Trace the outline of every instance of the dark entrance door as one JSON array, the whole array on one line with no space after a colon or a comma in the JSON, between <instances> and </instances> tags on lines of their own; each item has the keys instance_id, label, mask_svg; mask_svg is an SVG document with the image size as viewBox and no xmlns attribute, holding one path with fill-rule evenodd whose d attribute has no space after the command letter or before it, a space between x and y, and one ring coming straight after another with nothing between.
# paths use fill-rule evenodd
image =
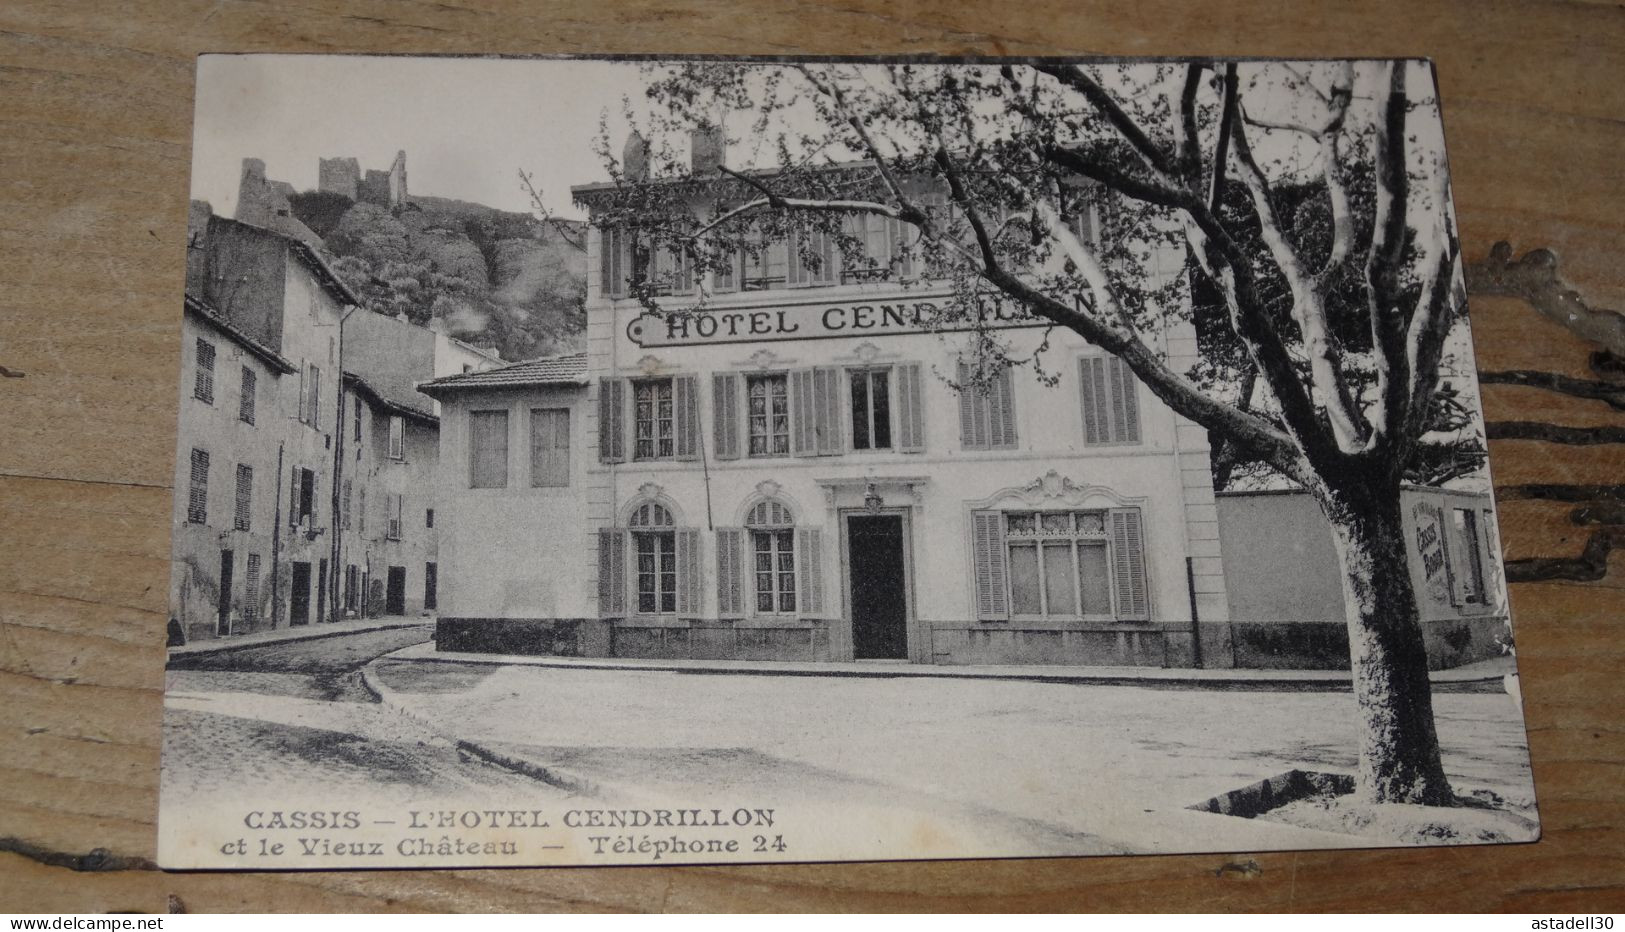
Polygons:
<instances>
[{"instance_id":1,"label":"dark entrance door","mask_svg":"<svg viewBox=\"0 0 1625 932\"><path fill-rule=\"evenodd\" d=\"M221 637L230 633L230 610L233 585L234 551L226 549L221 551L221 559L219 577L219 592L217 602L217 635Z\"/></svg>"},{"instance_id":2,"label":"dark entrance door","mask_svg":"<svg viewBox=\"0 0 1625 932\"><path fill-rule=\"evenodd\" d=\"M424 606L425 610L432 611L437 610L437 564L429 561L425 566L425 593Z\"/></svg>"},{"instance_id":3,"label":"dark entrance door","mask_svg":"<svg viewBox=\"0 0 1625 932\"><path fill-rule=\"evenodd\" d=\"M308 624L310 619L311 574L311 566L309 562L293 561L292 572L289 626L296 626Z\"/></svg>"},{"instance_id":4,"label":"dark entrance door","mask_svg":"<svg viewBox=\"0 0 1625 932\"><path fill-rule=\"evenodd\" d=\"M386 596L386 614L393 615L405 615L406 572L405 567L397 566L390 566L388 570Z\"/></svg>"},{"instance_id":5,"label":"dark entrance door","mask_svg":"<svg viewBox=\"0 0 1625 932\"><path fill-rule=\"evenodd\" d=\"M899 515L850 515L848 519L848 549L854 655L855 659L907 659L907 594L903 529L903 518Z\"/></svg>"},{"instance_id":6,"label":"dark entrance door","mask_svg":"<svg viewBox=\"0 0 1625 932\"><path fill-rule=\"evenodd\" d=\"M328 621L327 609L328 581L328 563L326 559L322 559L319 563L317 581L317 605L316 619L319 624Z\"/></svg>"}]
</instances>

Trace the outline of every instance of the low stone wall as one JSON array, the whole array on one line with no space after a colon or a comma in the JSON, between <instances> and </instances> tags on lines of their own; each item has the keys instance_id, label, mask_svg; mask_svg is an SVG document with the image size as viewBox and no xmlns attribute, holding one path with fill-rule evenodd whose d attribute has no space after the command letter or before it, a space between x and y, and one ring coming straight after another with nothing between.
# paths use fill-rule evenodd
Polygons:
<instances>
[{"instance_id":1,"label":"low stone wall","mask_svg":"<svg viewBox=\"0 0 1625 932\"><path fill-rule=\"evenodd\" d=\"M1087 629L1036 629L1008 626L949 627L938 625L931 630L934 661L944 664L1050 664L1092 666L1168 666L1163 630L1153 626L1142 626Z\"/></svg>"}]
</instances>

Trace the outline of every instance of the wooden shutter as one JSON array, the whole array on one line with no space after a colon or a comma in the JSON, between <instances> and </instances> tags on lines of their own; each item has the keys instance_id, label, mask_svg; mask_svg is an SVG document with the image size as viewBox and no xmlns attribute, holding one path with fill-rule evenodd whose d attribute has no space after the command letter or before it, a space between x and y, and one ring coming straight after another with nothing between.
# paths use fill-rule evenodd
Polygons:
<instances>
[{"instance_id":1,"label":"wooden shutter","mask_svg":"<svg viewBox=\"0 0 1625 932\"><path fill-rule=\"evenodd\" d=\"M238 464L236 472L236 490L234 524L235 528L244 531L250 530L252 490L252 467L246 464Z\"/></svg>"},{"instance_id":2,"label":"wooden shutter","mask_svg":"<svg viewBox=\"0 0 1625 932\"><path fill-rule=\"evenodd\" d=\"M308 422L313 428L320 429L320 369L312 363L309 367L309 378L310 382L309 395L310 408Z\"/></svg>"},{"instance_id":3,"label":"wooden shutter","mask_svg":"<svg viewBox=\"0 0 1625 932\"><path fill-rule=\"evenodd\" d=\"M630 270L630 237L623 227L603 227L600 232L601 288L605 296L612 298L624 297Z\"/></svg>"},{"instance_id":4,"label":"wooden shutter","mask_svg":"<svg viewBox=\"0 0 1625 932\"><path fill-rule=\"evenodd\" d=\"M793 454L797 456L815 456L819 453L816 426L817 398L814 387L814 369L799 369L788 372L788 401L790 410L791 446Z\"/></svg>"},{"instance_id":5,"label":"wooden shutter","mask_svg":"<svg viewBox=\"0 0 1625 932\"><path fill-rule=\"evenodd\" d=\"M792 230L788 245L789 250L787 276L789 286L821 285L833 283L836 279L835 256L832 239L825 231L818 229L799 228Z\"/></svg>"},{"instance_id":6,"label":"wooden shutter","mask_svg":"<svg viewBox=\"0 0 1625 932\"><path fill-rule=\"evenodd\" d=\"M673 406L675 459L682 461L693 461L699 459L700 429L698 386L698 378L692 374L673 377Z\"/></svg>"},{"instance_id":7,"label":"wooden shutter","mask_svg":"<svg viewBox=\"0 0 1625 932\"><path fill-rule=\"evenodd\" d=\"M718 373L713 376L713 386L714 452L717 459L722 460L738 459L741 455L740 440L740 377L733 373Z\"/></svg>"},{"instance_id":8,"label":"wooden shutter","mask_svg":"<svg viewBox=\"0 0 1625 932\"><path fill-rule=\"evenodd\" d=\"M249 424L254 424L256 416L256 396L257 376L255 371L244 365L241 369L241 390L239 412L239 420Z\"/></svg>"},{"instance_id":9,"label":"wooden shutter","mask_svg":"<svg viewBox=\"0 0 1625 932\"><path fill-rule=\"evenodd\" d=\"M919 363L903 363L896 368L896 379L898 396L896 405L899 427L896 447L900 452L909 453L923 452L925 444L925 424L923 416L923 387L922 368Z\"/></svg>"},{"instance_id":10,"label":"wooden shutter","mask_svg":"<svg viewBox=\"0 0 1625 932\"><path fill-rule=\"evenodd\" d=\"M1119 442L1140 442L1140 430L1136 379L1128 364L1118 357L1112 357L1107 367L1111 374L1112 396L1112 417L1116 426L1115 439Z\"/></svg>"},{"instance_id":11,"label":"wooden shutter","mask_svg":"<svg viewBox=\"0 0 1625 932\"><path fill-rule=\"evenodd\" d=\"M1149 618L1149 610L1141 513L1138 508L1121 508L1110 511L1114 586L1117 596L1118 618L1122 620L1145 620Z\"/></svg>"},{"instance_id":12,"label":"wooden shutter","mask_svg":"<svg viewBox=\"0 0 1625 932\"><path fill-rule=\"evenodd\" d=\"M539 408L531 410L531 487L567 487L569 483L570 413L568 409Z\"/></svg>"},{"instance_id":13,"label":"wooden shutter","mask_svg":"<svg viewBox=\"0 0 1625 932\"><path fill-rule=\"evenodd\" d=\"M681 616L693 617L701 614L701 586L702 582L699 533L697 529L680 528L675 531L677 574L677 613Z\"/></svg>"},{"instance_id":14,"label":"wooden shutter","mask_svg":"<svg viewBox=\"0 0 1625 932\"><path fill-rule=\"evenodd\" d=\"M475 411L470 413L470 488L504 488L508 486L509 473L508 468L508 411Z\"/></svg>"},{"instance_id":15,"label":"wooden shutter","mask_svg":"<svg viewBox=\"0 0 1625 932\"><path fill-rule=\"evenodd\" d=\"M299 399L299 420L303 423L309 423L308 417L310 385L308 379L309 366L300 368Z\"/></svg>"},{"instance_id":16,"label":"wooden shutter","mask_svg":"<svg viewBox=\"0 0 1625 932\"><path fill-rule=\"evenodd\" d=\"M812 370L813 404L813 428L818 455L838 455L844 451L840 431L841 420L840 413L840 382L841 370L833 367L822 367Z\"/></svg>"},{"instance_id":17,"label":"wooden shutter","mask_svg":"<svg viewBox=\"0 0 1625 932\"><path fill-rule=\"evenodd\" d=\"M1083 357L1079 362L1080 403L1083 414L1085 444L1095 444L1109 442L1109 419L1106 413L1105 398L1104 357Z\"/></svg>"},{"instance_id":18,"label":"wooden shutter","mask_svg":"<svg viewBox=\"0 0 1625 932\"><path fill-rule=\"evenodd\" d=\"M824 611L823 590L822 555L821 550L822 532L821 528L799 528L796 532L797 585L801 614L817 616Z\"/></svg>"},{"instance_id":19,"label":"wooden shutter","mask_svg":"<svg viewBox=\"0 0 1625 932\"><path fill-rule=\"evenodd\" d=\"M607 464L626 462L626 401L626 380L602 377L599 381L599 438L598 445L600 462Z\"/></svg>"},{"instance_id":20,"label":"wooden shutter","mask_svg":"<svg viewBox=\"0 0 1625 932\"><path fill-rule=\"evenodd\" d=\"M981 620L1009 620L1004 513L996 511L978 511L972 513L973 549L977 617Z\"/></svg>"},{"instance_id":21,"label":"wooden shutter","mask_svg":"<svg viewBox=\"0 0 1625 932\"><path fill-rule=\"evenodd\" d=\"M207 483L210 458L206 451L194 448L191 452L190 461L190 475L188 521L192 523L207 524Z\"/></svg>"},{"instance_id":22,"label":"wooden shutter","mask_svg":"<svg viewBox=\"0 0 1625 932\"><path fill-rule=\"evenodd\" d=\"M744 574L744 531L740 528L718 528L716 532L717 550L718 617L742 617L745 613Z\"/></svg>"},{"instance_id":23,"label":"wooden shutter","mask_svg":"<svg viewBox=\"0 0 1625 932\"><path fill-rule=\"evenodd\" d=\"M989 386L989 391L983 400L988 409L988 448L1014 448L1017 444L1016 421L1012 372L1010 366L1003 366Z\"/></svg>"},{"instance_id":24,"label":"wooden shutter","mask_svg":"<svg viewBox=\"0 0 1625 932\"><path fill-rule=\"evenodd\" d=\"M622 528L600 528L598 534L598 608L600 618L623 617L626 613L627 575L626 569L628 533Z\"/></svg>"},{"instance_id":25,"label":"wooden shutter","mask_svg":"<svg viewBox=\"0 0 1625 932\"><path fill-rule=\"evenodd\" d=\"M301 469L296 466L291 468L290 479L290 494L288 523L291 527L295 527L299 524L300 512L300 485Z\"/></svg>"}]
</instances>

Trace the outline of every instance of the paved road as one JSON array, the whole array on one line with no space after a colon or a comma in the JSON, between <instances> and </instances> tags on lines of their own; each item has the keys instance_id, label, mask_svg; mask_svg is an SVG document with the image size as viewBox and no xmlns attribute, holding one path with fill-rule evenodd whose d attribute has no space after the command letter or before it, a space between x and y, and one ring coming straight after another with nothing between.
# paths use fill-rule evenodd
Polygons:
<instances>
[{"instance_id":1,"label":"paved road","mask_svg":"<svg viewBox=\"0 0 1625 932\"><path fill-rule=\"evenodd\" d=\"M197 804L269 793L352 793L364 798L402 800L443 794L559 798L559 790L467 756L420 720L381 705L361 683L360 667L384 654L427 639L432 629L427 625L270 644L176 658L168 669L162 783L166 798Z\"/></svg>"}]
</instances>

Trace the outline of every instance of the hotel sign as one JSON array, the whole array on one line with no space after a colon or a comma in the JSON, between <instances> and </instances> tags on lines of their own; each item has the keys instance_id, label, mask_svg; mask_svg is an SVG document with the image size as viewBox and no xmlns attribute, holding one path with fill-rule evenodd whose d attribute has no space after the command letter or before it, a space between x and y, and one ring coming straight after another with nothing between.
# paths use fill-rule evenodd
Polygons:
<instances>
[{"instance_id":1,"label":"hotel sign","mask_svg":"<svg viewBox=\"0 0 1625 932\"><path fill-rule=\"evenodd\" d=\"M644 313L627 325L627 337L640 347L684 346L880 336L934 332L969 331L979 325L948 305L948 297L939 295L869 302L691 310L663 315ZM1046 326L1050 323L1008 303L988 301L978 309L981 327L1002 328Z\"/></svg>"}]
</instances>

